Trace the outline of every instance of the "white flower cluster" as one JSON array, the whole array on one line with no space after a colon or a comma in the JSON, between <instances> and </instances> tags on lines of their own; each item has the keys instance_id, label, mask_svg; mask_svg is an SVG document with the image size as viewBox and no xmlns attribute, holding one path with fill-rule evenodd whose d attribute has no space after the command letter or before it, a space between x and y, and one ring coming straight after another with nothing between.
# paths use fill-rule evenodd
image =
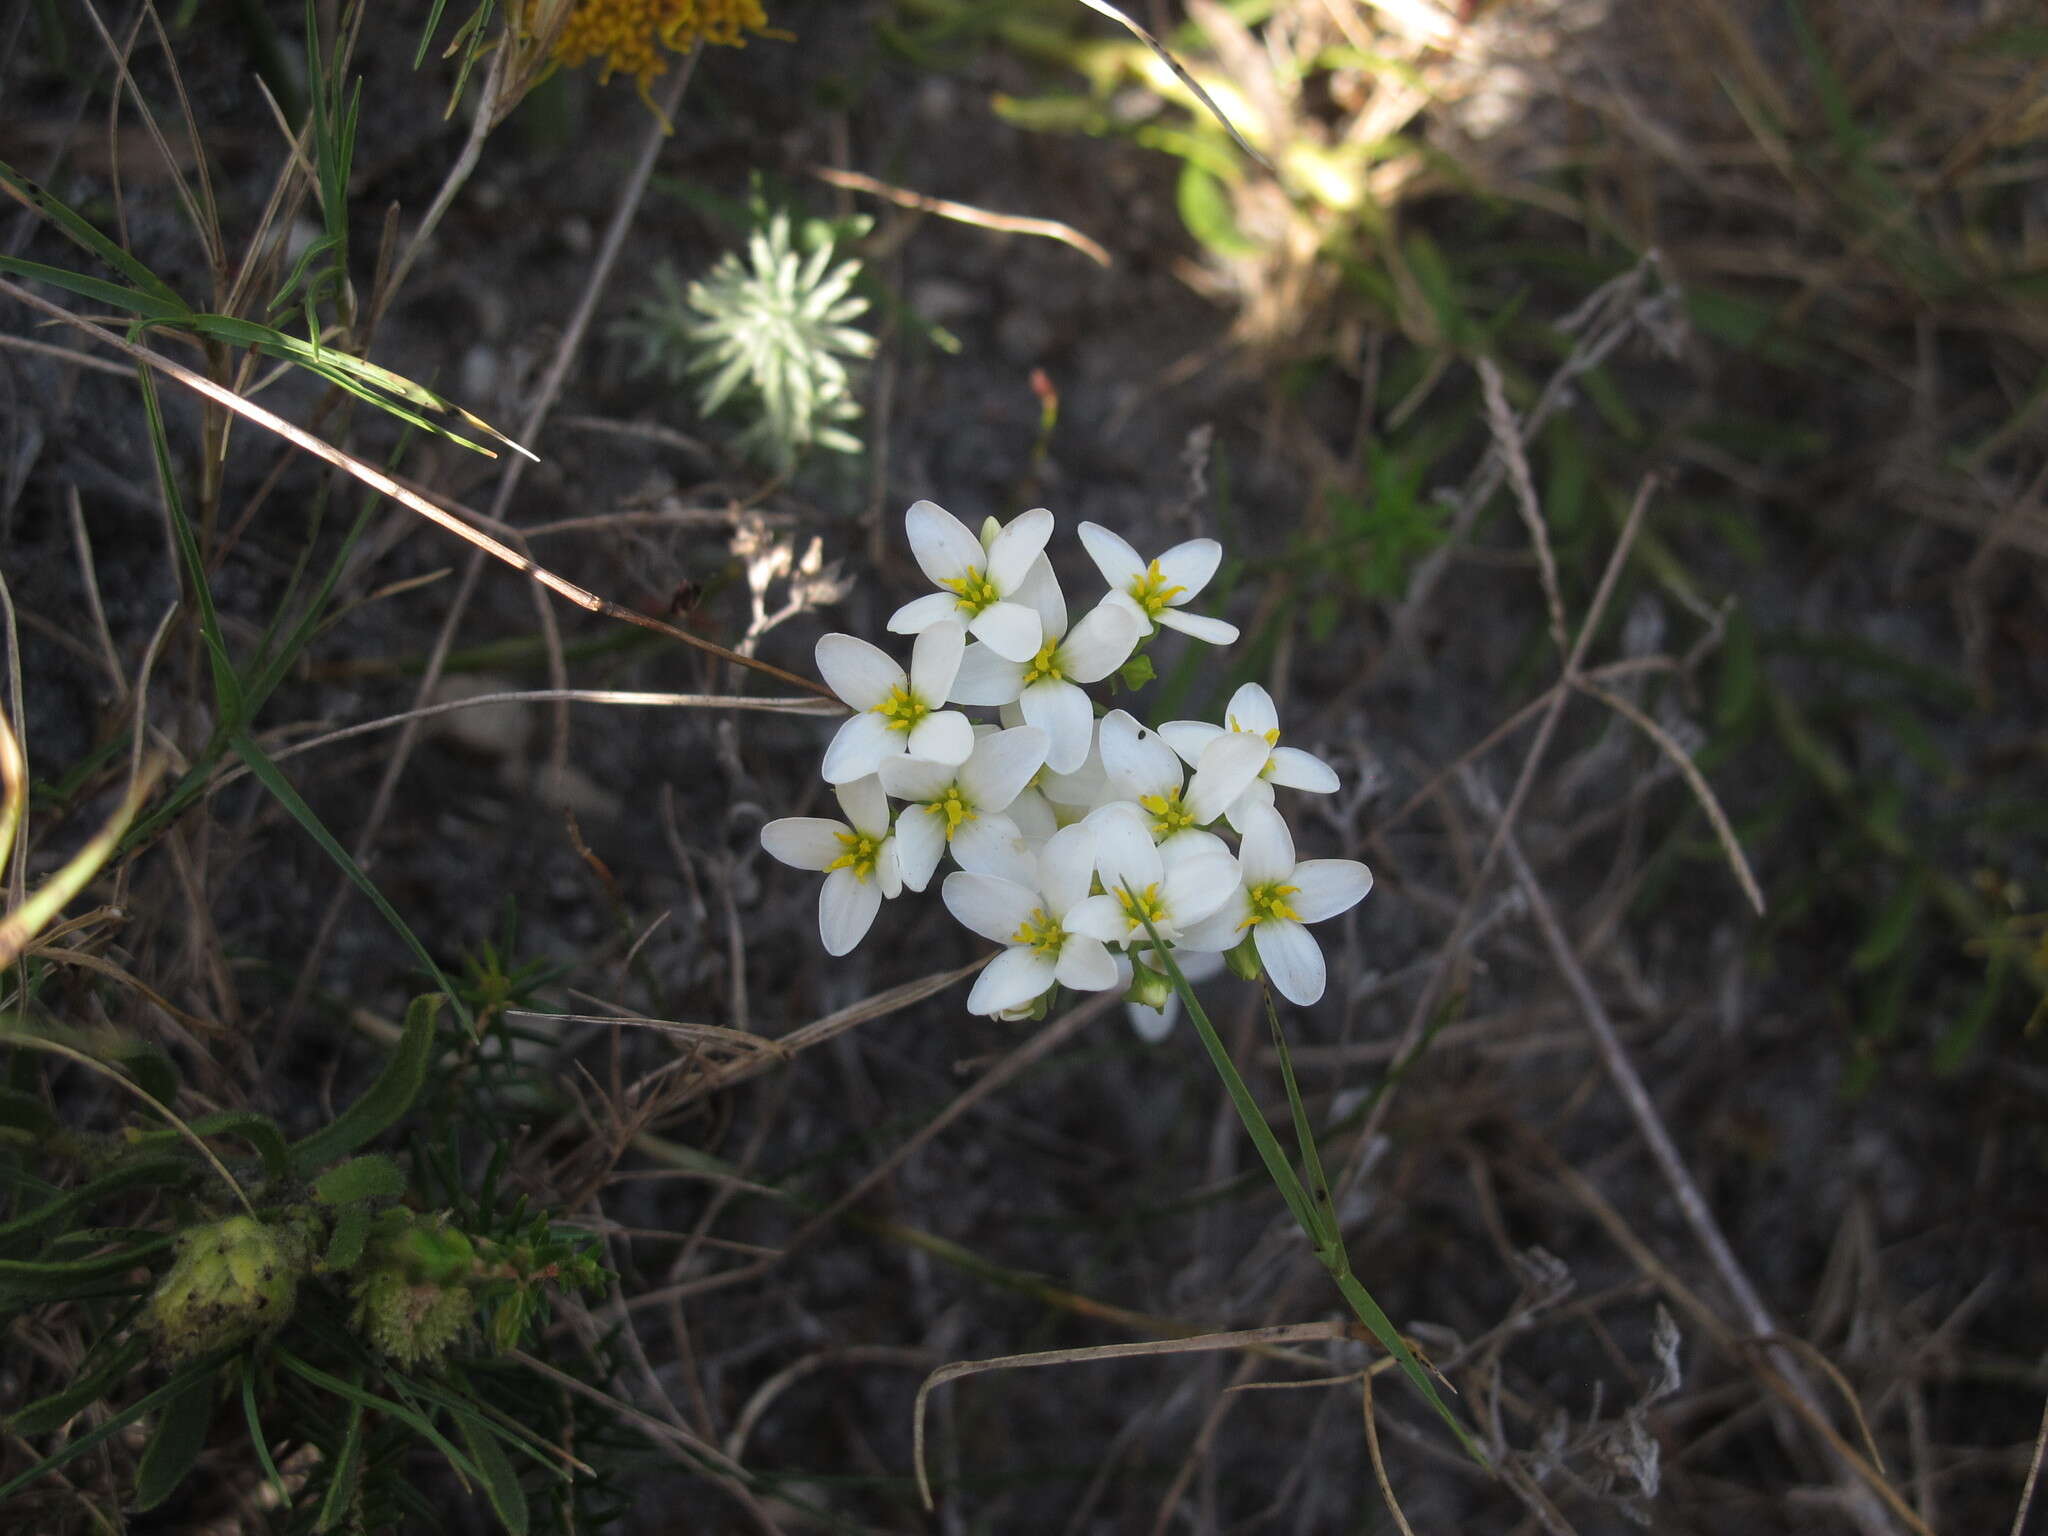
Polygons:
<instances>
[{"instance_id":1,"label":"white flower cluster","mask_svg":"<svg viewBox=\"0 0 2048 1536\"><path fill-rule=\"evenodd\" d=\"M867 933L884 899L926 888L948 850L958 868L942 884L944 904L963 925L1005 947L978 977L967 1004L976 1013L1018 1018L1033 1012L1056 985L1083 992L1127 987L1143 1033L1164 1033L1170 996L1146 922L1185 970L1210 974L1223 953L1243 975L1265 971L1288 1000L1309 1005L1325 991L1325 962L1306 926L1348 910L1371 890L1371 872L1356 860L1297 860L1291 833L1275 807L1275 786L1326 794L1339 787L1335 771L1310 753L1282 745L1272 698L1254 683L1234 693L1222 724L1175 720L1152 732L1121 708L1098 717L1084 687L1117 673L1162 625L1218 645L1237 639L1233 625L1183 611L1214 575L1222 550L1213 539L1187 541L1147 563L1122 537L1083 522L1079 536L1111 590L1075 623L1044 550L1054 525L1043 508L975 533L934 503L918 501L905 517L912 553L939 590L897 610L889 630L914 636L908 672L880 648L847 634L826 634L815 651L821 677L855 713L839 728L822 761L846 819L784 818L762 827L762 846L783 863L825 873L819 928L828 953L847 954ZM996 710L997 721L974 724L954 704Z\"/></svg>"}]
</instances>

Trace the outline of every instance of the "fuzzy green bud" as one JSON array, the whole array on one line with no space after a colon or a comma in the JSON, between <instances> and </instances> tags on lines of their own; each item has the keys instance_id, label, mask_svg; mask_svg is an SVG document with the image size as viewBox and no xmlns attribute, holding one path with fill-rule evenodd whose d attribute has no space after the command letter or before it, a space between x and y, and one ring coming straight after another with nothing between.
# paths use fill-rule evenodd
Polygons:
<instances>
[{"instance_id":1,"label":"fuzzy green bud","mask_svg":"<svg viewBox=\"0 0 2048 1536\"><path fill-rule=\"evenodd\" d=\"M436 1362L454 1344L475 1316L475 1298L467 1286L412 1282L399 1267L380 1267L367 1272L353 1288L358 1302L353 1322L378 1350L407 1367Z\"/></svg>"},{"instance_id":2,"label":"fuzzy green bud","mask_svg":"<svg viewBox=\"0 0 2048 1536\"><path fill-rule=\"evenodd\" d=\"M268 1224L249 1216L237 1216L187 1231L179 1238L174 1261L148 1303L147 1322L168 1355L181 1360L238 1343L280 1326L293 1312L297 1283L311 1264L311 1248L302 1227Z\"/></svg>"}]
</instances>

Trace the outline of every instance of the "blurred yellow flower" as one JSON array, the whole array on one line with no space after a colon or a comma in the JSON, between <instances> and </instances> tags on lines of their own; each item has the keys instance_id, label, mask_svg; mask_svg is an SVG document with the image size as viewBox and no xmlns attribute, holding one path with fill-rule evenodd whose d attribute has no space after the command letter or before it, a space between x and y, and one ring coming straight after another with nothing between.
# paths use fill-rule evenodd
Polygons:
<instances>
[{"instance_id":1,"label":"blurred yellow flower","mask_svg":"<svg viewBox=\"0 0 2048 1536\"><path fill-rule=\"evenodd\" d=\"M601 79L607 81L615 74L631 75L644 98L653 79L666 71L669 63L663 52L686 53L699 41L726 46L744 46L747 33L766 33L767 19L759 0L582 0L572 11L554 43L553 57L571 69L601 59Z\"/></svg>"}]
</instances>

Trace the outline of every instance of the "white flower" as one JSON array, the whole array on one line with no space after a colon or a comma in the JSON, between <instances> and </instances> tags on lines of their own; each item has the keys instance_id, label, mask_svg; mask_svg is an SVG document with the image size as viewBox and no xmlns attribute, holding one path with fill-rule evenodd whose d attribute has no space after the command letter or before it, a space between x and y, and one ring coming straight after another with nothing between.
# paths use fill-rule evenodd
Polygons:
<instances>
[{"instance_id":1,"label":"white flower","mask_svg":"<svg viewBox=\"0 0 2048 1536\"><path fill-rule=\"evenodd\" d=\"M1159 734L1148 730L1126 711L1118 709L1102 717L1098 730L1100 754L1112 794L1135 805L1144 813L1151 836L1163 851L1191 844L1227 854L1228 848L1217 835L1201 829L1222 814L1228 802L1213 797L1220 784L1212 778L1203 785L1212 798L1202 802L1183 796L1185 771L1178 755Z\"/></svg>"},{"instance_id":2,"label":"white flower","mask_svg":"<svg viewBox=\"0 0 2048 1536\"><path fill-rule=\"evenodd\" d=\"M1051 512L1041 508L1025 512L987 540L987 546L953 515L926 499L909 507L905 521L912 552L924 574L943 590L912 601L896 611L887 624L892 633L921 633L932 625L948 621L963 622L968 632L999 656L1025 662L1037 653L1043 640L1038 613L1015 597L1054 529Z\"/></svg>"},{"instance_id":3,"label":"white flower","mask_svg":"<svg viewBox=\"0 0 2048 1536\"><path fill-rule=\"evenodd\" d=\"M942 888L943 900L956 919L973 931L1006 946L980 974L966 1004L970 1012L993 1015L1028 1005L1057 983L1077 991L1103 991L1116 985L1118 971L1102 941L1119 935L1124 925L1121 909L1110 895L1088 895L1094 872L1091 832L1078 824L1054 834L1040 853L1035 889L998 876L965 872L949 874Z\"/></svg>"},{"instance_id":4,"label":"white flower","mask_svg":"<svg viewBox=\"0 0 2048 1536\"><path fill-rule=\"evenodd\" d=\"M821 772L826 782L837 785L874 774L885 758L906 752L941 764L956 765L966 761L973 747L973 728L961 712L944 709L964 652L965 632L959 623L947 622L926 628L915 640L909 673L876 646L850 635L834 633L821 637L815 651L818 670L836 695L858 712L842 724L827 749Z\"/></svg>"},{"instance_id":5,"label":"white flower","mask_svg":"<svg viewBox=\"0 0 2048 1536\"><path fill-rule=\"evenodd\" d=\"M866 777L835 786L835 792L848 821L806 817L778 819L761 827L761 846L776 859L795 867L826 872L819 902L819 928L825 950L834 957L849 953L867 933L883 899L897 897L903 886L895 839L892 834L887 799L878 778Z\"/></svg>"},{"instance_id":6,"label":"white flower","mask_svg":"<svg viewBox=\"0 0 2048 1536\"><path fill-rule=\"evenodd\" d=\"M1055 773L1072 774L1086 763L1093 740L1093 705L1079 684L1099 682L1127 660L1139 639L1136 619L1104 602L1068 629L1066 604L1049 566L1040 561L1023 593L1042 619L1044 639L1033 656L1019 662L985 643L966 648L951 695L962 704L998 706L1016 702L1026 722L1044 731L1049 739L1047 766Z\"/></svg>"},{"instance_id":7,"label":"white flower","mask_svg":"<svg viewBox=\"0 0 2048 1536\"><path fill-rule=\"evenodd\" d=\"M965 763L947 766L914 756L890 756L880 766L880 780L887 793L909 803L896 822L897 847L905 885L922 892L949 843L962 868L1000 874L1021 832L1006 812L1045 758L1046 738L1042 731L1025 726L980 735Z\"/></svg>"},{"instance_id":8,"label":"white flower","mask_svg":"<svg viewBox=\"0 0 2048 1536\"><path fill-rule=\"evenodd\" d=\"M1340 782L1334 770L1309 752L1279 745L1278 714L1268 692L1256 683L1246 683L1233 694L1226 712L1227 727L1198 721L1178 721L1165 723L1158 732L1195 771L1186 796L1191 808L1214 813L1220 809L1235 829L1244 830L1244 813L1255 806L1273 806L1273 784L1319 793L1335 792Z\"/></svg>"},{"instance_id":9,"label":"white flower","mask_svg":"<svg viewBox=\"0 0 2048 1536\"><path fill-rule=\"evenodd\" d=\"M1112 591L1106 601L1128 610L1141 622L1140 636L1152 635L1156 624L1170 627L1212 644L1231 644L1239 637L1236 627L1224 621L1177 611L1205 588L1220 563L1222 548L1216 540L1203 538L1178 544L1148 564L1124 538L1094 522L1082 522L1077 529L1087 551Z\"/></svg>"},{"instance_id":10,"label":"white flower","mask_svg":"<svg viewBox=\"0 0 2048 1536\"><path fill-rule=\"evenodd\" d=\"M1320 859L1297 863L1290 833L1279 813L1270 806L1254 806L1245 811L1243 836L1239 854L1243 883L1217 911L1182 934L1181 948L1219 952L1234 947L1249 928L1258 957L1278 990L1290 1001L1303 1007L1321 999L1327 981L1323 954L1304 925L1339 915L1360 901L1372 888L1371 870L1354 860Z\"/></svg>"},{"instance_id":11,"label":"white flower","mask_svg":"<svg viewBox=\"0 0 2048 1536\"><path fill-rule=\"evenodd\" d=\"M1093 855L1104 890L1117 901L1124 927L1114 938L1127 945L1148 945L1153 940L1144 923L1148 918L1159 942L1173 946L1184 931L1216 911L1240 886L1239 864L1226 851L1183 842L1170 858L1153 842L1145 813L1131 802L1115 802L1096 811L1082 825L1094 833Z\"/></svg>"}]
</instances>

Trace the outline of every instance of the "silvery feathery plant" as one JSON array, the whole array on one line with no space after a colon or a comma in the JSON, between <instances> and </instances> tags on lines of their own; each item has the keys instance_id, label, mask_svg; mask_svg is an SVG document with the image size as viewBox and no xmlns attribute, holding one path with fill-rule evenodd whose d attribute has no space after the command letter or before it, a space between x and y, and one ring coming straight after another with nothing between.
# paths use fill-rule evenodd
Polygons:
<instances>
[{"instance_id":1,"label":"silvery feathery plant","mask_svg":"<svg viewBox=\"0 0 2048 1536\"><path fill-rule=\"evenodd\" d=\"M1059 993L1121 990L1142 1035L1164 1038L1174 1004L1187 1011L1270 1173L1341 1293L1476 1459L1482 1454L1385 1314L1353 1275L1276 1016L1271 1017L1300 1150L1301 1172L1280 1144L1188 985L1190 971L1264 977L1289 1003L1313 1005L1326 991L1326 961L1309 927L1353 908L1372 889L1372 873L1357 860L1299 858L1277 792L1333 793L1340 780L1328 763L1282 741L1274 700L1255 683L1236 690L1220 722L1181 720L1150 729L1123 708L1100 714L1086 689L1119 673L1133 681L1151 675L1139 651L1163 627L1221 646L1238 638L1234 625L1185 610L1218 570L1223 549L1212 539L1186 541L1148 560L1111 529L1083 522L1079 537L1109 590L1076 619L1046 554L1054 516L1041 508L974 532L937 504L920 500L905 515L911 553L936 590L897 609L887 628L914 637L907 668L882 648L852 635L826 634L815 648L820 675L851 712L827 746L821 767L845 818L778 818L761 828L763 848L783 863L824 874L818 928L828 954L848 954L868 933L885 901L927 887L950 854L940 893L947 910L968 929L1002 947L976 978L966 1009L998 1018L1042 1017Z\"/></svg>"},{"instance_id":2,"label":"silvery feathery plant","mask_svg":"<svg viewBox=\"0 0 2048 1536\"><path fill-rule=\"evenodd\" d=\"M838 245L832 227L816 221L806 225L799 252L786 211L775 211L749 235L744 261L737 251L725 254L704 279L685 284L666 263L655 269L657 290L621 329L638 336L642 346L640 372L660 370L676 385L700 376L697 407L707 417L732 404L756 414L734 446L778 471L787 471L812 446L857 454L862 443L846 426L861 415L845 360L871 357L875 340L851 323L869 308L869 300L851 291L861 264L851 257L833 264Z\"/></svg>"}]
</instances>

